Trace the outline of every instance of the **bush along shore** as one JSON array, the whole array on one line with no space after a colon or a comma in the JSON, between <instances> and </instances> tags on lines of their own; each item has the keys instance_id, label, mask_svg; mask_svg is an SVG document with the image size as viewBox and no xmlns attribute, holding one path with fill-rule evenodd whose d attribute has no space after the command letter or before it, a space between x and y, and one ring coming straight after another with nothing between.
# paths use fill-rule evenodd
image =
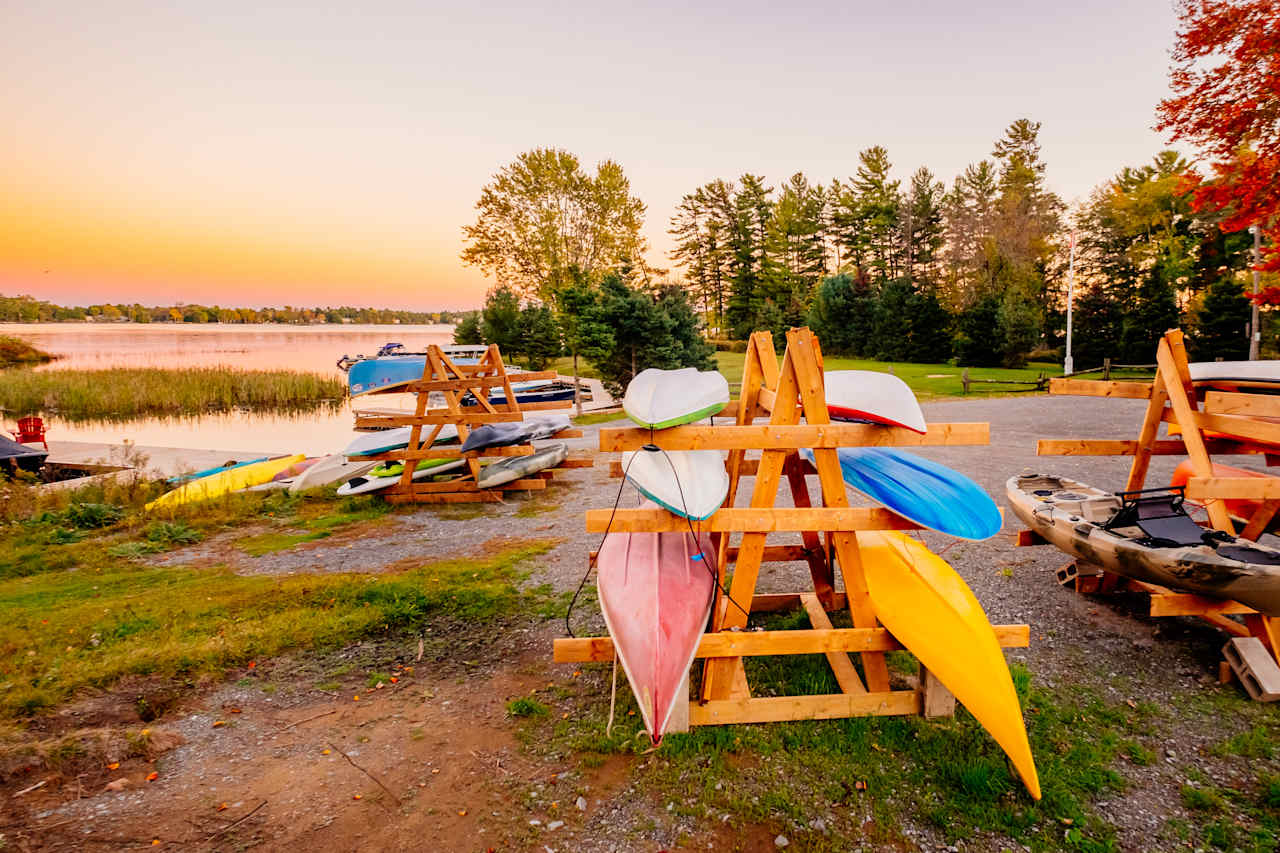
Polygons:
<instances>
[{"instance_id":1,"label":"bush along shore","mask_svg":"<svg viewBox=\"0 0 1280 853\"><path fill-rule=\"evenodd\" d=\"M27 366L46 363L53 360L54 356L33 346L25 340L10 336L0 335L0 369L14 367Z\"/></svg>"},{"instance_id":2,"label":"bush along shore","mask_svg":"<svg viewBox=\"0 0 1280 853\"><path fill-rule=\"evenodd\" d=\"M263 412L299 412L340 405L346 393L345 383L339 378L285 370L255 371L225 367L175 368L118 368L89 370L11 371L0 385L0 409L13 416L37 413L54 414L68 420L123 420L152 416L188 416L236 410Z\"/></svg>"}]
</instances>

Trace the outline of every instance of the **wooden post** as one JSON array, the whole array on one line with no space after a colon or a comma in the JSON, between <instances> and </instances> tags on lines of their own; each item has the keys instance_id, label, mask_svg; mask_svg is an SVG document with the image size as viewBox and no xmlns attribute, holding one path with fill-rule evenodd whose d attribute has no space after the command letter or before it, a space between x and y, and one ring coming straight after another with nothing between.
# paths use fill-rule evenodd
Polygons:
<instances>
[{"instance_id":1,"label":"wooden post","mask_svg":"<svg viewBox=\"0 0 1280 853\"><path fill-rule=\"evenodd\" d=\"M1110 381L1111 367L1111 360L1109 357L1105 357L1103 361L1103 381Z\"/></svg>"},{"instance_id":2,"label":"wooden post","mask_svg":"<svg viewBox=\"0 0 1280 853\"><path fill-rule=\"evenodd\" d=\"M968 395L970 388L970 383L969 370L966 366L962 371L962 377L963 394Z\"/></svg>"}]
</instances>

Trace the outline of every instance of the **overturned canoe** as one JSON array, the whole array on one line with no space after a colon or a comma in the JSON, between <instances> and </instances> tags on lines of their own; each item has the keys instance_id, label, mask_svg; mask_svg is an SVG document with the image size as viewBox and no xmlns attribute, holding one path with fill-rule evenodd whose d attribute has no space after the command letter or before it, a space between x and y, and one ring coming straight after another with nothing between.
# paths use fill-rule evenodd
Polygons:
<instances>
[{"instance_id":1,"label":"overturned canoe","mask_svg":"<svg viewBox=\"0 0 1280 853\"><path fill-rule=\"evenodd\" d=\"M720 508L728 494L729 480L723 456L716 450L688 451L655 451L642 450L623 453L622 466L627 479L646 497L679 516L699 520L706 520Z\"/></svg>"},{"instance_id":2,"label":"overturned canoe","mask_svg":"<svg viewBox=\"0 0 1280 853\"><path fill-rule=\"evenodd\" d=\"M1181 509L1181 498L1176 489L1169 494L1113 493L1064 478L1028 473L1009 478L1006 489L1011 509L1031 530L1070 555L1126 577L1222 599L1236 600L1272 616L1280 616L1280 550L1196 525Z\"/></svg>"},{"instance_id":3,"label":"overturned canoe","mask_svg":"<svg viewBox=\"0 0 1280 853\"><path fill-rule=\"evenodd\" d=\"M681 693L711 610L715 580L715 556L710 537L704 534L697 540L688 533L610 533L606 535L597 560L597 589L602 611L616 651L633 691L646 728L654 744L660 743L678 701L689 701L688 693Z\"/></svg>"},{"instance_id":4,"label":"overturned canoe","mask_svg":"<svg viewBox=\"0 0 1280 853\"><path fill-rule=\"evenodd\" d=\"M924 415L914 394L903 380L889 373L861 370L844 370L824 372L825 391L828 411L831 417L839 420L862 421L885 425L903 427L922 434L928 431Z\"/></svg>"},{"instance_id":5,"label":"overturned canoe","mask_svg":"<svg viewBox=\"0 0 1280 853\"><path fill-rule=\"evenodd\" d=\"M672 370L649 368L636 375L627 386L623 401L624 412L637 424L655 429L661 429L693 422L720 412L729 402L728 382L718 371L698 371L695 367Z\"/></svg>"}]
</instances>

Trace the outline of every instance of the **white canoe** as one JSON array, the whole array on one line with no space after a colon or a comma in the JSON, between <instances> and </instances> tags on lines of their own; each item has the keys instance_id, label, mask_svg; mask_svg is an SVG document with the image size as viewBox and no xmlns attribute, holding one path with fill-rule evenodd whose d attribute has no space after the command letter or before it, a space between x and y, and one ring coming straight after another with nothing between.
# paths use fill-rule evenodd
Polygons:
<instances>
[{"instance_id":1,"label":"white canoe","mask_svg":"<svg viewBox=\"0 0 1280 853\"><path fill-rule=\"evenodd\" d=\"M924 416L914 394L906 383L894 375L877 371L844 370L825 372L824 379L827 405L830 416L842 420L858 420L906 428L922 434L928 431Z\"/></svg>"},{"instance_id":2,"label":"white canoe","mask_svg":"<svg viewBox=\"0 0 1280 853\"><path fill-rule=\"evenodd\" d=\"M643 371L632 379L625 392L623 403L624 411L633 421L642 426L659 429L693 422L720 412L729 403L729 390L727 380L717 371L702 372L692 368L669 370L651 368Z\"/></svg>"},{"instance_id":3,"label":"white canoe","mask_svg":"<svg viewBox=\"0 0 1280 853\"><path fill-rule=\"evenodd\" d=\"M706 520L719 509L728 495L729 478L721 452L713 450L683 451L655 451L641 450L624 453L622 460L622 466L628 480L648 498L677 515L696 520Z\"/></svg>"},{"instance_id":4,"label":"white canoe","mask_svg":"<svg viewBox=\"0 0 1280 853\"><path fill-rule=\"evenodd\" d=\"M407 426L364 434L351 441L343 451L346 456L372 455L405 448L410 440L412 428ZM452 424L444 424L434 443L441 443L457 438L457 427ZM431 427L423 426L421 434L423 438L429 437Z\"/></svg>"},{"instance_id":5,"label":"white canoe","mask_svg":"<svg viewBox=\"0 0 1280 853\"><path fill-rule=\"evenodd\" d=\"M338 453L325 457L295 477L288 487L289 492L295 494L305 490L330 485L340 485L355 477L362 475L378 465L377 461L349 461L344 454Z\"/></svg>"}]
</instances>

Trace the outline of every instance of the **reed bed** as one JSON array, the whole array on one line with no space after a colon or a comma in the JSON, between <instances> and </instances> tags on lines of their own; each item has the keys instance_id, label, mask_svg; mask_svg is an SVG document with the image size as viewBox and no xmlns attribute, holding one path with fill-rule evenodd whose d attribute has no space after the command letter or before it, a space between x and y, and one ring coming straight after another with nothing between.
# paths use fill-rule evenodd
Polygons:
<instances>
[{"instance_id":1,"label":"reed bed","mask_svg":"<svg viewBox=\"0 0 1280 853\"><path fill-rule=\"evenodd\" d=\"M0 335L0 368L6 368L20 366L26 366L45 363L53 360L54 356L35 347L26 341L16 337L4 335Z\"/></svg>"},{"instance_id":2,"label":"reed bed","mask_svg":"<svg viewBox=\"0 0 1280 853\"><path fill-rule=\"evenodd\" d=\"M190 416L229 411L276 412L303 412L340 405L346 393L345 383L338 378L285 370L257 371L226 367L199 367L191 368L125 368L35 371L27 368L8 371L0 379L0 408L10 417L38 414L54 415L70 421L121 421L154 416Z\"/></svg>"}]
</instances>

